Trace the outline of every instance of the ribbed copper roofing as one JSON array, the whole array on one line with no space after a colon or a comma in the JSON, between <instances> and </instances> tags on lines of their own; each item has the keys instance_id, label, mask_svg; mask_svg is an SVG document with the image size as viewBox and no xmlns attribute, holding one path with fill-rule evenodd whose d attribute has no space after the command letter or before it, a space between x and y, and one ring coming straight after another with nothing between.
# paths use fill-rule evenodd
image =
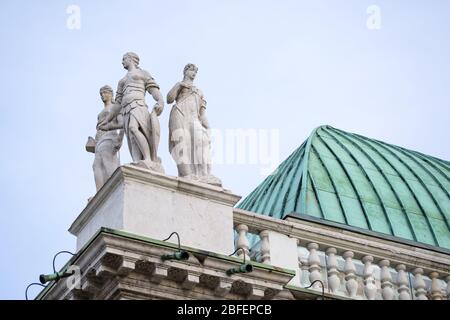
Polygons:
<instances>
[{"instance_id":1,"label":"ribbed copper roofing","mask_svg":"<svg viewBox=\"0 0 450 320\"><path fill-rule=\"evenodd\" d=\"M237 206L240 208L281 219L289 214L300 215L305 214L322 219L445 248L450 248L450 162L440 159L328 126L321 126L314 130L308 139L296 150L268 177Z\"/></svg>"}]
</instances>

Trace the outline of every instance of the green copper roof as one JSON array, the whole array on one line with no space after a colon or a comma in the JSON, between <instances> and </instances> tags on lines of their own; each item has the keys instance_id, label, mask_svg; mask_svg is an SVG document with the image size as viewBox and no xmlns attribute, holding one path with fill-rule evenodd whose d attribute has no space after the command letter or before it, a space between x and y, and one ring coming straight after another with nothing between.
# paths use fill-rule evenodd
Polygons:
<instances>
[{"instance_id":1,"label":"green copper roof","mask_svg":"<svg viewBox=\"0 0 450 320\"><path fill-rule=\"evenodd\" d=\"M450 248L450 162L439 159L413 151L327 126L321 126L313 131L309 138L251 193L241 201L237 207L281 219L290 214L299 215L304 214L339 223L445 248Z\"/></svg>"}]
</instances>

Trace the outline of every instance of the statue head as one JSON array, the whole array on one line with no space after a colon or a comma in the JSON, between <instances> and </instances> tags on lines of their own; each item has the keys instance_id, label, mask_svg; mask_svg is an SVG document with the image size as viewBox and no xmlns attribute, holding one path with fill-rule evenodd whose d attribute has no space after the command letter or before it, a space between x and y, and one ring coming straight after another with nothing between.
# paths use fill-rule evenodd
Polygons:
<instances>
[{"instance_id":1,"label":"statue head","mask_svg":"<svg viewBox=\"0 0 450 320\"><path fill-rule=\"evenodd\" d=\"M131 64L132 64L136 67L138 67L139 63L139 57L136 53L132 52L128 52L124 54L122 62L123 67L128 70Z\"/></svg>"},{"instance_id":2,"label":"statue head","mask_svg":"<svg viewBox=\"0 0 450 320\"><path fill-rule=\"evenodd\" d=\"M106 85L100 88L100 95L103 102L105 102L109 101L113 102L113 91L111 87L107 85Z\"/></svg>"},{"instance_id":3,"label":"statue head","mask_svg":"<svg viewBox=\"0 0 450 320\"><path fill-rule=\"evenodd\" d=\"M196 76L198 69L198 68L195 64L189 63L184 67L184 69L183 74L184 72L184 77L191 80L194 80Z\"/></svg>"}]
</instances>

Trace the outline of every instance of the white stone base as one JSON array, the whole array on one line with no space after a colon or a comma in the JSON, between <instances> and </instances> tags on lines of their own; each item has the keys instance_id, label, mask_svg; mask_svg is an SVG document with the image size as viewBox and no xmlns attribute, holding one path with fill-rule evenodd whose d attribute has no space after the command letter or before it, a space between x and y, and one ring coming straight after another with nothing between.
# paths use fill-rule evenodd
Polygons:
<instances>
[{"instance_id":1,"label":"white stone base","mask_svg":"<svg viewBox=\"0 0 450 320\"><path fill-rule=\"evenodd\" d=\"M273 231L268 231L268 238L270 254L270 260L272 265L279 266L284 268L288 268L296 271L295 277L290 280L289 284L292 285L300 286L299 268L298 259L298 247L297 240L293 238L287 236Z\"/></svg>"},{"instance_id":2,"label":"white stone base","mask_svg":"<svg viewBox=\"0 0 450 320\"><path fill-rule=\"evenodd\" d=\"M268 250L270 254L270 260L269 264L279 267L294 270L297 274L290 280L289 285L297 286L301 286L300 279L300 271L298 259L298 243L297 239L288 236L275 231L270 231L268 228L267 232ZM260 241L251 248L253 254L251 259L258 261L262 261L261 252L261 248L262 242Z\"/></svg>"},{"instance_id":3,"label":"white stone base","mask_svg":"<svg viewBox=\"0 0 450 320\"><path fill-rule=\"evenodd\" d=\"M180 236L182 245L223 254L229 254L234 251L233 218L233 206L239 201L240 197L220 187L169 176L133 166L127 165L118 168L114 174L92 199L68 230L77 237L77 250L81 249L102 226L162 240L166 238L173 232L177 232ZM177 244L177 240L174 235L169 241Z\"/></svg>"}]
</instances>

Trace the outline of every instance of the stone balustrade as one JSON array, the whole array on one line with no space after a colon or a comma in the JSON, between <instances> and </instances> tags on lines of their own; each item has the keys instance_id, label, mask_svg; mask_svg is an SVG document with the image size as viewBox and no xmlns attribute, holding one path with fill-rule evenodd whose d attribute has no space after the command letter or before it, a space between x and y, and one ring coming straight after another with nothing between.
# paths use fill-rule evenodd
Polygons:
<instances>
[{"instance_id":1,"label":"stone balustrade","mask_svg":"<svg viewBox=\"0 0 450 320\"><path fill-rule=\"evenodd\" d=\"M317 220L313 218L299 218L291 216L284 220L277 219L234 208L234 225L237 233L236 244L242 247L252 260L273 265L297 270L297 276L290 281L290 286L321 292L323 284L325 293L338 299L343 298L376 300L437 300L450 299L450 251L388 236L382 237L378 234L357 230L344 229L338 225Z\"/></svg>"}]
</instances>

